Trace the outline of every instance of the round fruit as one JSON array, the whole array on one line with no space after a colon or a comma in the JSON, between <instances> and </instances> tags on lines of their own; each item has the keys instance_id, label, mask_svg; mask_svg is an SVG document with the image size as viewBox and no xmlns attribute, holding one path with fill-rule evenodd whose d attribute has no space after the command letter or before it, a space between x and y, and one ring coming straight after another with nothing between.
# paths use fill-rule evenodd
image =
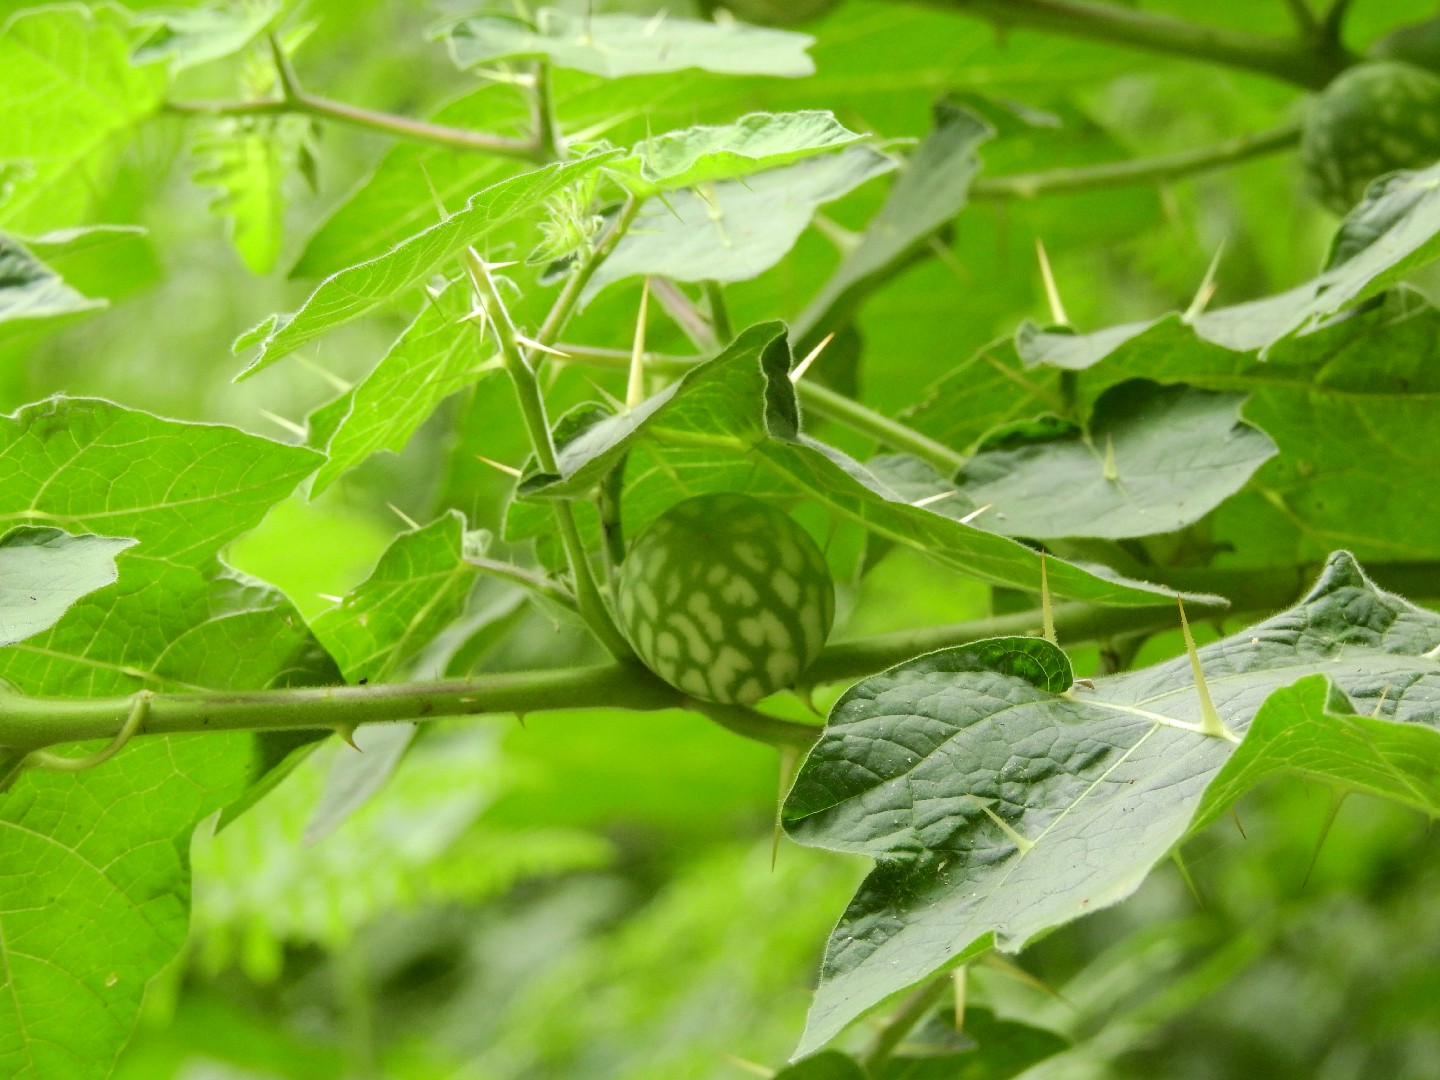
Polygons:
<instances>
[{"instance_id":1,"label":"round fruit","mask_svg":"<svg viewBox=\"0 0 1440 1080\"><path fill-rule=\"evenodd\" d=\"M1390 171L1428 166L1440 158L1440 76L1405 62L1387 60L1360 64L1344 72L1319 95L1305 124L1300 155L1311 191L1324 205L1343 214L1361 200L1370 181Z\"/></svg>"},{"instance_id":2,"label":"round fruit","mask_svg":"<svg viewBox=\"0 0 1440 1080\"><path fill-rule=\"evenodd\" d=\"M793 684L820 652L834 617L834 588L824 558L807 533L786 514L745 494L721 493L694 497L675 505L650 524L630 548L620 575L618 597L621 626L642 661L669 684L698 699L745 705Z\"/></svg>"}]
</instances>

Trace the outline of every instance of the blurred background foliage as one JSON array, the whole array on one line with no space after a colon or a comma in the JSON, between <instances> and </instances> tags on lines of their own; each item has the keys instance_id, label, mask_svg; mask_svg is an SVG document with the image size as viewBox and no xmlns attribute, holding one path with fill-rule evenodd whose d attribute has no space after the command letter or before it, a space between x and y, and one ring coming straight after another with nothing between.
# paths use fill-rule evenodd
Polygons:
<instances>
[{"instance_id":1,"label":"blurred background foliage","mask_svg":"<svg viewBox=\"0 0 1440 1080\"><path fill-rule=\"evenodd\" d=\"M400 762L378 795L326 835L316 833L350 749L333 741L305 758L281 786L217 835L197 838L194 929L189 949L152 989L140 1029L117 1074L125 1080L392 1077L408 1080L718 1080L781 1064L799 1031L826 933L864 869L859 863L783 844L771 861L777 770L774 754L684 714L594 714L435 726L402 745L366 744L381 768ZM1440 844L1414 816L1357 798L1347 804L1311 867L1329 796L1287 781L1265 788L1187 851L1194 896L1177 870L1157 873L1130 902L1050 935L1013 967L978 967L970 995L976 1014L1050 1030L1067 1049L1024 1075L1039 1078L1440 1077ZM313 146L314 186L292 170L272 236L229 241L212 185L223 172L210 123L166 116L146 124L93 199L89 219L146 229L120 238L127 258L54 260L71 283L112 306L80 323L0 339L0 402L8 409L55 392L99 395L179 418L221 421L276 437L369 368L412 313L395 311L333 333L320 349L236 387L230 340L272 311L293 310L325 272L378 251L423 222L346 222L345 199L372 175L414 177L463 194L520 167L331 126L278 132L290 152ZM1181 150L1272 127L1302 107L1295 89L1254 76L1015 29L1010 33L924 6L849 0L804 22L819 73L803 80L729 79L698 73L605 82L558 72L555 96L568 131L603 123L614 141L762 109L831 108L846 126L896 140L923 136L936 100L949 93L1009 117L983 155L987 176ZM900 412L985 343L1046 312L1033 247L1043 239L1072 322L1082 331L1185 307L1223 244L1216 306L1278 291L1313 275L1335 220L1303 195L1294 156L1283 153L1172 184L975 205L955 223L946 247L876 295L859 320L864 366L830 373L883 411ZM525 443L505 385L492 380L451 400L401 455L379 455L311 502L291 500L228 553L231 563L283 587L308 616L360 581L402 522L458 505L477 527L497 529L509 482L475 455L520 464ZM306 84L331 97L413 117L445 112L490 130L517 117L514 92L456 71L426 29L475 5L454 0L307 0L290 23L310 28L296 59ZM898 551L841 590L846 634L871 633L987 615L990 592ZM420 662L434 670L563 665L593 657L581 635L483 585L474 602L480 635ZM832 237L862 226L884 194L874 183L831 206L776 270L727 290L735 323L797 313L837 262ZM1283 0L1164 0L1146 8L1281 35L1291 27ZM639 292L634 283L609 290L568 333L593 344L627 344ZM1358 0L1346 33L1357 47L1395 23L1434 14L1434 0ZM179 96L229 98L256 76L243 59L188 70ZM592 375L564 368L551 390L558 403L590 396ZM681 333L654 319L652 347L683 349ZM1152 638L1142 661L1178 652L1178 636ZM658 1L597 4L598 10L656 10Z\"/></svg>"}]
</instances>

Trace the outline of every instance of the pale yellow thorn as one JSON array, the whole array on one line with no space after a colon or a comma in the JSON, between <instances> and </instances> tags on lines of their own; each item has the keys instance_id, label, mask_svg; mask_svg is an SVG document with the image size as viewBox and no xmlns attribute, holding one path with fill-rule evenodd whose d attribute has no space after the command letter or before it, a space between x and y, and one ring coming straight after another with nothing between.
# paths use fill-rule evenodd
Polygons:
<instances>
[{"instance_id":1,"label":"pale yellow thorn","mask_svg":"<svg viewBox=\"0 0 1440 1080\"><path fill-rule=\"evenodd\" d=\"M417 530L422 527L395 504L387 501L387 507L409 528L413 530Z\"/></svg>"},{"instance_id":2,"label":"pale yellow thorn","mask_svg":"<svg viewBox=\"0 0 1440 1080\"><path fill-rule=\"evenodd\" d=\"M633 409L644 400L644 363L650 287L650 280L647 276L643 281L636 326L634 334L628 374L626 394L626 408Z\"/></svg>"},{"instance_id":3,"label":"pale yellow thorn","mask_svg":"<svg viewBox=\"0 0 1440 1080\"><path fill-rule=\"evenodd\" d=\"M984 513L992 508L994 504L985 504L959 519L960 523L970 525Z\"/></svg>"},{"instance_id":4,"label":"pale yellow thorn","mask_svg":"<svg viewBox=\"0 0 1440 1080\"><path fill-rule=\"evenodd\" d=\"M1225 249L1225 244L1222 240L1212 259L1190 305L1182 316L1182 321L1188 324L1192 322L1202 314L1218 288L1216 278L1219 265Z\"/></svg>"},{"instance_id":5,"label":"pale yellow thorn","mask_svg":"<svg viewBox=\"0 0 1440 1080\"><path fill-rule=\"evenodd\" d=\"M835 332L828 334L794 367L789 376L792 383L798 383L808 370L834 338Z\"/></svg>"},{"instance_id":6,"label":"pale yellow thorn","mask_svg":"<svg viewBox=\"0 0 1440 1080\"><path fill-rule=\"evenodd\" d=\"M515 338L516 342L528 348L564 359L570 359L571 355L533 339L516 333Z\"/></svg>"},{"instance_id":7,"label":"pale yellow thorn","mask_svg":"<svg viewBox=\"0 0 1440 1080\"><path fill-rule=\"evenodd\" d=\"M301 354L296 356L297 362L320 377L341 393L348 393L354 385L325 368L316 361Z\"/></svg>"},{"instance_id":8,"label":"pale yellow thorn","mask_svg":"<svg viewBox=\"0 0 1440 1080\"><path fill-rule=\"evenodd\" d=\"M519 479L523 474L521 470L507 464L499 462L484 456L476 454L476 459L507 475Z\"/></svg>"},{"instance_id":9,"label":"pale yellow thorn","mask_svg":"<svg viewBox=\"0 0 1440 1080\"><path fill-rule=\"evenodd\" d=\"M319 598L328 602L336 604L343 603L345 598L339 595L317 592L315 595Z\"/></svg>"},{"instance_id":10,"label":"pale yellow thorn","mask_svg":"<svg viewBox=\"0 0 1440 1080\"><path fill-rule=\"evenodd\" d=\"M642 37L652 37L660 28L668 16L668 9L662 8L657 13L647 24L642 31Z\"/></svg>"},{"instance_id":11,"label":"pale yellow thorn","mask_svg":"<svg viewBox=\"0 0 1440 1080\"><path fill-rule=\"evenodd\" d=\"M958 490L949 490L919 499L911 503L911 505L918 508L925 507L959 494Z\"/></svg>"},{"instance_id":12,"label":"pale yellow thorn","mask_svg":"<svg viewBox=\"0 0 1440 1080\"><path fill-rule=\"evenodd\" d=\"M1038 237L1036 247L1038 261L1053 325L1069 327L1070 322L1063 306L1044 244Z\"/></svg>"},{"instance_id":13,"label":"pale yellow thorn","mask_svg":"<svg viewBox=\"0 0 1440 1080\"><path fill-rule=\"evenodd\" d=\"M1185 612L1182 598L1177 595L1183 637L1196 685L1201 711L1200 731L1207 736L1225 738L1236 742L1236 737L1228 730L1219 716L1208 688L1199 658L1198 653Z\"/></svg>"},{"instance_id":14,"label":"pale yellow thorn","mask_svg":"<svg viewBox=\"0 0 1440 1080\"><path fill-rule=\"evenodd\" d=\"M963 964L953 970L952 975L954 1002L954 1030L958 1032L963 1031L967 992L967 966Z\"/></svg>"},{"instance_id":15,"label":"pale yellow thorn","mask_svg":"<svg viewBox=\"0 0 1440 1080\"><path fill-rule=\"evenodd\" d=\"M277 414L265 409L259 409L260 415L288 432L303 440L309 435L306 427Z\"/></svg>"},{"instance_id":16,"label":"pale yellow thorn","mask_svg":"<svg viewBox=\"0 0 1440 1080\"><path fill-rule=\"evenodd\" d=\"M1116 483L1120 480L1116 460L1112 434L1106 433L1106 446L1103 467L1103 477L1107 482Z\"/></svg>"},{"instance_id":17,"label":"pale yellow thorn","mask_svg":"<svg viewBox=\"0 0 1440 1080\"><path fill-rule=\"evenodd\" d=\"M1041 597L1043 632L1045 639L1058 647L1058 639L1055 627L1050 590L1048 584L1047 555L1043 550L1040 556Z\"/></svg>"},{"instance_id":18,"label":"pale yellow thorn","mask_svg":"<svg viewBox=\"0 0 1440 1080\"><path fill-rule=\"evenodd\" d=\"M726 1053L721 1056L731 1064L745 1071L768 1080L776 1075L776 1071L762 1065L736 1056Z\"/></svg>"}]
</instances>

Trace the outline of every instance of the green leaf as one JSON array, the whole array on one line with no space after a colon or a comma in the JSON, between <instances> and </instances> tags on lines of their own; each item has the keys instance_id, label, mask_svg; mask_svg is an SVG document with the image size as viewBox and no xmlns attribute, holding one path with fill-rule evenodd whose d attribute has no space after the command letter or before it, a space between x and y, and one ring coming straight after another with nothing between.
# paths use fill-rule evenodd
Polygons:
<instances>
[{"instance_id":1,"label":"green leaf","mask_svg":"<svg viewBox=\"0 0 1440 1080\"><path fill-rule=\"evenodd\" d=\"M1279 341L1322 325L1328 318L1395 285L1408 273L1440 255L1440 168L1440 163L1422 171L1396 174L1372 186L1363 202L1345 218L1333 243L1329 267L1313 279L1284 293L1204 314L1195 320L1196 331L1204 337L1233 349L1268 351Z\"/></svg>"},{"instance_id":2,"label":"green leaf","mask_svg":"<svg viewBox=\"0 0 1440 1080\"><path fill-rule=\"evenodd\" d=\"M370 577L335 607L314 618L310 627L336 660L349 683L383 682L462 612L476 572L465 560L464 518L455 511L428 525L399 535L381 557Z\"/></svg>"},{"instance_id":3,"label":"green leaf","mask_svg":"<svg viewBox=\"0 0 1440 1080\"><path fill-rule=\"evenodd\" d=\"M249 737L236 734L141 740L117 760L77 775L28 770L0 801L0 865L24 870L0 878L0 984L0 1071L19 1080L104 1080L132 1030L146 984L184 943L189 922L188 855L193 826L239 793L250 774Z\"/></svg>"},{"instance_id":4,"label":"green leaf","mask_svg":"<svg viewBox=\"0 0 1440 1080\"><path fill-rule=\"evenodd\" d=\"M868 146L852 146L840 152L755 174L744 180L724 181L672 194L662 203L655 199L642 208L634 225L588 283L582 298L587 301L610 284L635 276L657 276L679 281L739 281L755 277L777 263L792 248L819 205L838 199L870 179L896 167L893 159Z\"/></svg>"},{"instance_id":5,"label":"green leaf","mask_svg":"<svg viewBox=\"0 0 1440 1080\"><path fill-rule=\"evenodd\" d=\"M195 7L144 11L136 14L136 21L152 29L132 53L132 62L138 65L165 61L176 72L241 52L274 25L283 7L278 0L240 0L236 2Z\"/></svg>"},{"instance_id":6,"label":"green leaf","mask_svg":"<svg viewBox=\"0 0 1440 1080\"><path fill-rule=\"evenodd\" d=\"M107 306L106 300L86 297L66 283L57 273L38 258L18 240L0 232L0 323L53 318L92 311Z\"/></svg>"},{"instance_id":7,"label":"green leaf","mask_svg":"<svg viewBox=\"0 0 1440 1080\"><path fill-rule=\"evenodd\" d=\"M427 303L368 376L341 399L340 416L325 436L328 459L313 481L312 498L377 451L399 451L444 399L487 374L481 364L486 357L473 322L462 320L469 310L467 289L450 286L437 294L427 290Z\"/></svg>"},{"instance_id":8,"label":"green leaf","mask_svg":"<svg viewBox=\"0 0 1440 1080\"><path fill-rule=\"evenodd\" d=\"M635 152L611 168L624 174L626 186L642 195L745 177L764 170L781 167L856 143L866 137L844 128L830 112L817 110L787 113L750 113L729 124L718 126L696 126L646 139L635 148Z\"/></svg>"},{"instance_id":9,"label":"green leaf","mask_svg":"<svg viewBox=\"0 0 1440 1080\"><path fill-rule=\"evenodd\" d=\"M416 737L416 724L367 725L356 730L350 738L355 753L336 756L326 775L324 788L306 826L303 841L307 845L318 843L332 833L383 788L400 764Z\"/></svg>"},{"instance_id":10,"label":"green leaf","mask_svg":"<svg viewBox=\"0 0 1440 1080\"><path fill-rule=\"evenodd\" d=\"M1183 382L1211 390L1250 394L1243 416L1270 436L1281 452L1256 474L1251 486L1294 535L1290 545L1296 559L1317 559L1341 544L1368 559L1433 558L1440 553L1440 505L1414 493L1440 484L1440 456L1433 452L1433 403L1440 387L1440 312L1402 293L1386 303L1315 332L1277 343L1265 358L1238 354L1200 339L1176 317L1070 340L1066 336L1022 331L1022 349L1037 361L1086 364L1083 388L1096 388L1138 376L1166 383Z\"/></svg>"},{"instance_id":11,"label":"green leaf","mask_svg":"<svg viewBox=\"0 0 1440 1080\"><path fill-rule=\"evenodd\" d=\"M814 73L814 65L805 52L815 40L807 35L735 22L720 24L659 15L653 17L618 13L580 15L542 8L534 23L503 15L483 15L463 20L442 30L456 65L465 69L504 60L534 59L608 78L699 69L720 73L801 77Z\"/></svg>"},{"instance_id":12,"label":"green leaf","mask_svg":"<svg viewBox=\"0 0 1440 1080\"><path fill-rule=\"evenodd\" d=\"M1440 816L1440 723L1431 714L1412 723L1395 723L1393 710L1386 707L1391 692L1382 688L1373 716L1358 716L1348 696L1319 673L1273 693L1257 712L1244 740L1207 788L1190 828L1195 833L1220 817L1244 793L1276 774L1297 775L1348 791L1372 795L1414 808L1432 818Z\"/></svg>"},{"instance_id":13,"label":"green leaf","mask_svg":"<svg viewBox=\"0 0 1440 1080\"><path fill-rule=\"evenodd\" d=\"M801 769L781 814L787 830L802 844L872 856L877 863L833 933L800 1053L813 1051L878 1002L989 945L1013 952L1044 931L1126 898L1185 833L1208 787L1235 752L1231 741L1196 731L1202 710L1187 657L1069 689L1069 662L1061 651L1038 639L999 639L928 654L860 682L837 701L824 734ZM1225 725L1242 734L1270 694L1308 675L1323 674L1360 706L1378 708L1388 721L1434 727L1440 722L1440 616L1376 589L1349 555L1334 555L1314 589L1296 607L1199 651L1210 693Z\"/></svg>"},{"instance_id":14,"label":"green leaf","mask_svg":"<svg viewBox=\"0 0 1440 1080\"><path fill-rule=\"evenodd\" d=\"M495 184L472 196L465 208L424 231L406 239L381 256L339 272L324 280L297 312L287 316L272 316L236 340L236 352L258 343L261 352L240 378L250 376L337 326L368 314L439 268L469 246L483 243L485 237L507 222L533 210L554 193L613 158L615 154L598 154L564 164L553 164Z\"/></svg>"},{"instance_id":15,"label":"green leaf","mask_svg":"<svg viewBox=\"0 0 1440 1080\"><path fill-rule=\"evenodd\" d=\"M157 110L167 82L163 68L135 68L129 63L130 37L127 14L112 6L58 5L15 13L0 29L0 124L0 161L27 161L31 168L0 208L0 223L19 232L40 232L55 226L72 226L86 219L133 126Z\"/></svg>"},{"instance_id":16,"label":"green leaf","mask_svg":"<svg viewBox=\"0 0 1440 1080\"><path fill-rule=\"evenodd\" d=\"M195 184L220 190L210 209L230 221L232 242L251 272L264 275L274 268L284 243L284 181L296 169L310 132L310 121L304 118L282 117L224 121L208 134L197 139L195 149L198 166L193 177Z\"/></svg>"},{"instance_id":17,"label":"green leaf","mask_svg":"<svg viewBox=\"0 0 1440 1080\"><path fill-rule=\"evenodd\" d=\"M955 490L957 495L927 504L937 512L960 520L986 507L974 520L978 526L1006 535L1045 539L1069 537L1129 538L1174 531L1199 520L1246 484L1254 472L1277 452L1266 434L1238 420L1245 395L1204 391L1181 385L1164 387L1142 380L1134 380L1109 388L1096 403L1085 429L1066 426L1060 432L990 447L973 456L950 483L932 473L930 485L908 492L915 499Z\"/></svg>"},{"instance_id":18,"label":"green leaf","mask_svg":"<svg viewBox=\"0 0 1440 1080\"><path fill-rule=\"evenodd\" d=\"M834 1051L826 1051L791 1065L775 1074L772 1080L867 1080L866 1073L855 1060L847 1055Z\"/></svg>"},{"instance_id":19,"label":"green leaf","mask_svg":"<svg viewBox=\"0 0 1440 1080\"><path fill-rule=\"evenodd\" d=\"M999 1019L992 1009L967 1005L963 1017L963 1031L956 1031L952 1008L943 1008L908 1036L876 1075L876 1080L1006 1080L1020 1075L1035 1064L1067 1049L1070 1044L1054 1032L1012 1020Z\"/></svg>"},{"instance_id":20,"label":"green leaf","mask_svg":"<svg viewBox=\"0 0 1440 1080\"><path fill-rule=\"evenodd\" d=\"M21 526L0 537L0 646L12 645L54 625L78 599L115 582L118 576L114 558L135 544L135 540L92 535L73 536L57 528Z\"/></svg>"},{"instance_id":21,"label":"green leaf","mask_svg":"<svg viewBox=\"0 0 1440 1080\"><path fill-rule=\"evenodd\" d=\"M795 322L795 335L803 341L832 329L852 313L877 282L897 266L920 254L929 238L967 205L970 184L980 167L977 148L996 134L990 123L967 109L942 104L937 110L934 127L906 163L880 209L869 222L857 246L847 253L839 266Z\"/></svg>"}]
</instances>

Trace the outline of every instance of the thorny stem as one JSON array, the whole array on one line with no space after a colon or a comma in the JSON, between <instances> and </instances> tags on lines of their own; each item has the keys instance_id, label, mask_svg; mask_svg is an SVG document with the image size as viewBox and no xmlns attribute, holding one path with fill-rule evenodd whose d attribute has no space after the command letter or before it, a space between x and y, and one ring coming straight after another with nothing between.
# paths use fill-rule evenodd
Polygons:
<instances>
[{"instance_id":1,"label":"thorny stem","mask_svg":"<svg viewBox=\"0 0 1440 1080\"><path fill-rule=\"evenodd\" d=\"M466 252L465 266L497 337L504 366L511 379L531 443L541 468L550 473L558 473L558 464L542 393L531 363L521 351L516 329L494 286L487 264L472 252ZM553 510L574 580L576 604L582 617L613 656L623 658L633 655L628 643L617 627L600 593L570 504L562 499L553 502Z\"/></svg>"},{"instance_id":2,"label":"thorny stem","mask_svg":"<svg viewBox=\"0 0 1440 1080\"><path fill-rule=\"evenodd\" d=\"M1074 0L917 0L921 3L981 19L1002 28L1025 27L1255 72L1313 90L1327 85L1340 71L1357 61L1333 39L1275 38L1217 26L1209 26L1131 7Z\"/></svg>"}]
</instances>

